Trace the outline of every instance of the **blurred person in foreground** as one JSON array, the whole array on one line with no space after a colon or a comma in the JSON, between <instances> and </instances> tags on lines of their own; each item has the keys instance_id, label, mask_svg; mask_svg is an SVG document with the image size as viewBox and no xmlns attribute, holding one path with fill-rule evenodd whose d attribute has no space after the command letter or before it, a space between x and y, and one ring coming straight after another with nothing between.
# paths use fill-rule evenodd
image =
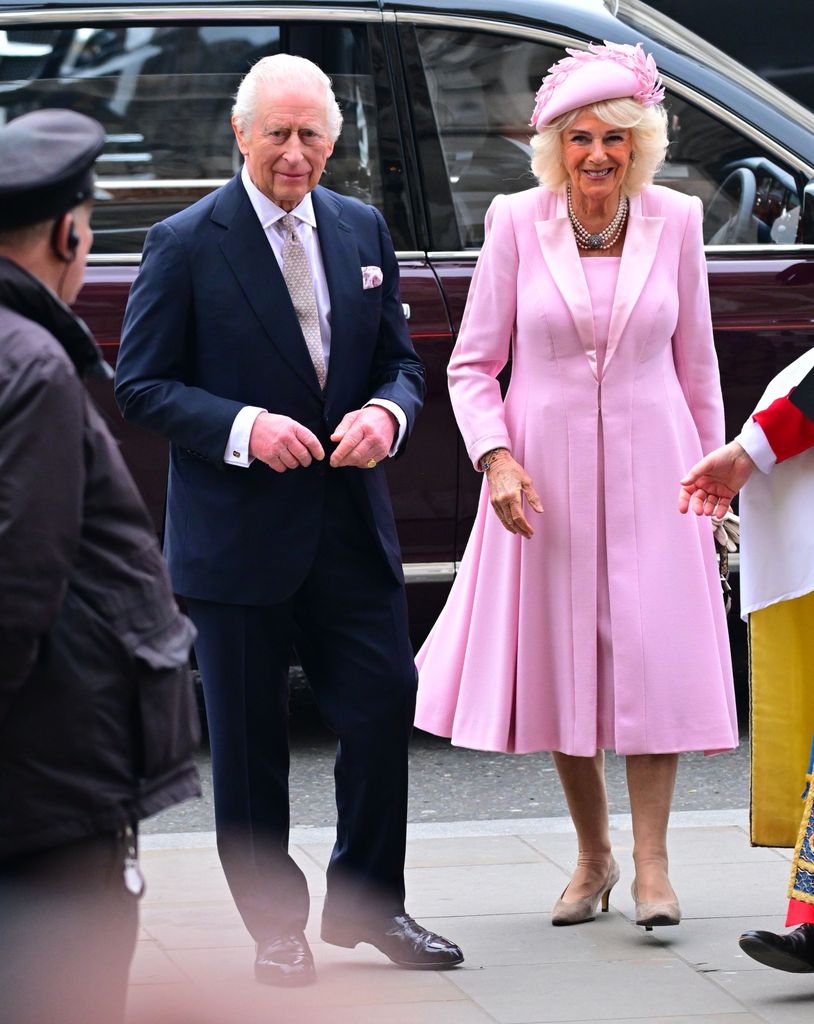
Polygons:
<instances>
[{"instance_id":1,"label":"blurred person in foreground","mask_svg":"<svg viewBox=\"0 0 814 1024\"><path fill-rule=\"evenodd\" d=\"M187 663L194 630L176 605L151 522L115 442L85 390L84 378L107 371L87 327L68 309L81 288L90 245L94 162L103 147L104 133L99 123L72 111L43 110L20 117L0 129L0 1020L5 1024L114 1024L123 1018L127 978L137 934L137 902L143 886L137 858L137 821L200 791L191 756L198 739L197 715Z\"/></svg>"},{"instance_id":2,"label":"blurred person in foreground","mask_svg":"<svg viewBox=\"0 0 814 1024\"><path fill-rule=\"evenodd\" d=\"M402 454L424 398L424 374L407 329L399 294L399 269L388 230L378 209L323 188L319 183L343 121L328 76L304 57L280 54L261 59L240 83L231 123L245 164L233 179L193 206L151 228L128 304L116 374L116 394L125 417L170 439L170 457L165 546L173 581L197 628L196 655L202 678L210 734L218 851L237 908L256 943L255 976L262 983L290 986L311 984L317 972L304 931L311 907L306 877L289 852L288 671L295 647L321 713L338 738L335 772L337 827L321 924L322 940L346 948L369 942L400 967L437 969L457 966L464 959L459 947L415 922L405 910L404 867L407 817L408 747L415 703L416 675L409 637L403 569L385 471L387 459Z\"/></svg>"},{"instance_id":3,"label":"blurred person in foreground","mask_svg":"<svg viewBox=\"0 0 814 1024\"><path fill-rule=\"evenodd\" d=\"M814 724L814 533L810 527L814 496L814 348L779 373L770 384L738 438L708 455L689 470L681 483L679 510L722 518L739 490L741 526L741 614L749 618L753 724L752 781L752 833L761 845L782 845L777 835L755 836L766 814L777 815L777 803L795 803L799 793L797 781ZM789 902L786 925L795 929L783 935L757 929L743 934L739 941L744 952L764 965L794 973L814 973L814 742L812 738L802 820L798 829L788 890ZM765 707L769 727L755 726L754 715ZM783 793L767 789L781 772ZM754 629L767 616L767 632ZM771 805L768 811L755 803L756 797ZM763 675L755 667L756 660L767 665Z\"/></svg>"},{"instance_id":4,"label":"blurred person in foreground","mask_svg":"<svg viewBox=\"0 0 814 1024\"><path fill-rule=\"evenodd\" d=\"M550 69L536 97L532 166L540 187L495 199L448 375L453 406L472 462L485 476L477 518L447 605L417 659L420 675L416 725L465 746L509 752L552 751L576 830L579 856L573 876L552 910L552 925L571 925L593 920L620 876L611 848L603 751L625 755L634 842L636 923L646 928L679 924L681 912L668 876L667 827L680 751L733 749L738 743L728 637L711 529L676 515L673 482L690 460L721 444L723 411L709 305L699 200L651 183L668 147L663 91L654 60L638 46L592 44L587 52L573 51ZM497 377L511 354L511 380L504 400ZM706 666L703 676L685 669L688 652Z\"/></svg>"}]
</instances>

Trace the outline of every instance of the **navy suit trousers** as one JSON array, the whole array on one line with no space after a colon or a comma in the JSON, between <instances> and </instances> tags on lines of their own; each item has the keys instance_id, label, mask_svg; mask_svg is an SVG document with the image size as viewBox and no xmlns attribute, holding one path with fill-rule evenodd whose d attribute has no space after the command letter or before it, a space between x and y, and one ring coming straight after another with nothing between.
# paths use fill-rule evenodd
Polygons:
<instances>
[{"instance_id":1,"label":"navy suit trousers","mask_svg":"<svg viewBox=\"0 0 814 1024\"><path fill-rule=\"evenodd\" d=\"M373 918L401 913L405 904L403 875L407 810L407 748L414 715L416 674L408 633L405 590L395 580L343 480L346 471L329 471L320 537L313 563L301 587L283 603L264 607L188 600L188 611L200 634L194 647L202 677L211 743L218 850L230 888L247 928L257 941L306 925L310 901L304 875L288 853L289 814L288 667L296 651L326 723L338 737L335 776L338 832L328 871L325 913L333 917Z\"/></svg>"}]
</instances>

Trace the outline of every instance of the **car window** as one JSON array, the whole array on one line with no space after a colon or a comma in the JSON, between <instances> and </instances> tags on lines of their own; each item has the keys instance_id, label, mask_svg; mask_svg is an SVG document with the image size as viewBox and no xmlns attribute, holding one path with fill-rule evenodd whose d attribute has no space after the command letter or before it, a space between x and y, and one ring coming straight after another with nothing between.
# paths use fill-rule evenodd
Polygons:
<instances>
[{"instance_id":1,"label":"car window","mask_svg":"<svg viewBox=\"0 0 814 1024\"><path fill-rule=\"evenodd\" d=\"M657 182L700 197L704 208L704 237L707 244L724 245L751 244L779 245L796 243L801 209L801 189L804 183L798 180L792 170L773 155L762 151L755 142L704 110L668 91L666 105L668 111L670 143L666 161L656 177Z\"/></svg>"},{"instance_id":2,"label":"car window","mask_svg":"<svg viewBox=\"0 0 814 1024\"><path fill-rule=\"evenodd\" d=\"M565 54L560 46L490 32L405 25L400 34L406 61L433 246L436 250L467 250L483 244L483 218L494 194L520 191L536 184L530 170L529 119L534 95L547 68ZM776 245L796 242L802 185L791 170L741 132L670 91L666 98L671 140L667 159L655 182L701 197L703 203L705 242L718 245L759 244Z\"/></svg>"},{"instance_id":3,"label":"car window","mask_svg":"<svg viewBox=\"0 0 814 1024\"><path fill-rule=\"evenodd\" d=\"M559 48L493 33L404 25L401 33L423 179L423 190L429 214L432 246L437 250L462 250L482 245L484 215L495 194L520 191L536 184L530 169L529 122L532 98L546 69L563 54Z\"/></svg>"},{"instance_id":4,"label":"car window","mask_svg":"<svg viewBox=\"0 0 814 1024\"><path fill-rule=\"evenodd\" d=\"M379 207L389 221L397 248L415 249L411 220L400 171L402 162L378 25L307 22L243 24L86 25L53 29L32 25L7 29L0 47L0 121L46 106L72 108L97 118L106 130L106 144L97 166L100 188L110 199L97 205L94 215L95 253L140 253L146 230L156 221L188 205L237 172L242 161L229 123L232 100L242 75L262 56L286 51L314 59L330 76L344 116L344 128L326 168L325 185Z\"/></svg>"}]
</instances>

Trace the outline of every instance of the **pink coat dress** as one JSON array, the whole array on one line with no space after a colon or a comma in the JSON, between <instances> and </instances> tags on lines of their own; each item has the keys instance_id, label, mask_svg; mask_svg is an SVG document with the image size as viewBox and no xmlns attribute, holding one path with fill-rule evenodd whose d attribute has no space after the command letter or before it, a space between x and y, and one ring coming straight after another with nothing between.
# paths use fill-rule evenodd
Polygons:
<instances>
[{"instance_id":1,"label":"pink coat dress","mask_svg":"<svg viewBox=\"0 0 814 1024\"><path fill-rule=\"evenodd\" d=\"M699 201L660 186L632 199L602 369L598 376L592 302L562 195L539 188L495 199L487 215L487 234L448 371L452 404L472 463L493 447L506 446L532 476L545 510L541 516L528 509L536 533L530 541L506 532L491 509L484 480L477 517L449 600L417 658L420 675L416 725L466 747L522 753L544 749L591 757L602 744L597 732L599 650L597 595L606 571L610 619L614 748L624 754L730 749L738 743L727 629L709 521L677 512L678 483L688 467L723 442L723 414L717 362L713 344ZM512 354L511 382L504 402L496 377ZM597 537L604 510L604 545Z\"/></svg>"}]
</instances>

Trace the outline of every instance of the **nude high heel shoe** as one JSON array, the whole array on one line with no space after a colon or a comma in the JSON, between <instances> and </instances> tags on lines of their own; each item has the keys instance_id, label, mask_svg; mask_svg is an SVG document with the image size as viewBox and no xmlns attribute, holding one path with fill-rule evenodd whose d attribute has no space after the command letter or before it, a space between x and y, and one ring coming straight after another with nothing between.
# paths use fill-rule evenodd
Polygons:
<instances>
[{"instance_id":1,"label":"nude high heel shoe","mask_svg":"<svg viewBox=\"0 0 814 1024\"><path fill-rule=\"evenodd\" d=\"M553 926L564 926L593 921L596 917L597 907L601 903L602 912L608 911L610 893L620 876L619 866L612 856L607 875L596 891L577 901L564 903L561 895L552 909L551 922Z\"/></svg>"},{"instance_id":2,"label":"nude high heel shoe","mask_svg":"<svg viewBox=\"0 0 814 1024\"><path fill-rule=\"evenodd\" d=\"M681 920L681 910L677 900L657 902L638 901L635 879L631 886L631 894L635 903L635 924L644 927L646 931L652 931L654 926L677 926Z\"/></svg>"}]
</instances>

